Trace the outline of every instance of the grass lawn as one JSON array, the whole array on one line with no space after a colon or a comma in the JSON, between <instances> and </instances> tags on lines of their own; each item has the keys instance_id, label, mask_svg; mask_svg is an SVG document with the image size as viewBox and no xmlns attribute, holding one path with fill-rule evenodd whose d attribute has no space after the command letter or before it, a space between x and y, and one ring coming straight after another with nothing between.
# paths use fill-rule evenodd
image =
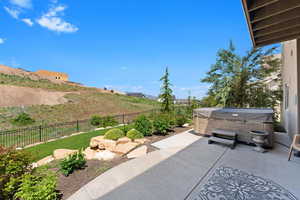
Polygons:
<instances>
[{"instance_id":1,"label":"grass lawn","mask_svg":"<svg viewBox=\"0 0 300 200\"><path fill-rule=\"evenodd\" d=\"M89 146L90 140L93 137L98 136L106 134L104 133L109 129L104 129L106 130L93 131L70 137L62 139L58 139L58 140L38 145L28 148L25 149L25 151L31 152L33 156L35 161L39 160L47 156L52 155L53 151L56 149L79 149L83 148L84 149Z\"/></svg>"}]
</instances>

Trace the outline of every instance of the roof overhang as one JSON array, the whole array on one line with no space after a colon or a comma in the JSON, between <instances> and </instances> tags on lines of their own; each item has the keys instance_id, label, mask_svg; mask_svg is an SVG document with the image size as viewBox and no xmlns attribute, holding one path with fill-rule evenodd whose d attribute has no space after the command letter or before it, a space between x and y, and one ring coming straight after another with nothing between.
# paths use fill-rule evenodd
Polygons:
<instances>
[{"instance_id":1,"label":"roof overhang","mask_svg":"<svg viewBox=\"0 0 300 200\"><path fill-rule=\"evenodd\" d=\"M300 37L300 0L242 0L243 5L245 14L247 20L250 33L253 44L256 47L282 42L295 39Z\"/></svg>"}]
</instances>

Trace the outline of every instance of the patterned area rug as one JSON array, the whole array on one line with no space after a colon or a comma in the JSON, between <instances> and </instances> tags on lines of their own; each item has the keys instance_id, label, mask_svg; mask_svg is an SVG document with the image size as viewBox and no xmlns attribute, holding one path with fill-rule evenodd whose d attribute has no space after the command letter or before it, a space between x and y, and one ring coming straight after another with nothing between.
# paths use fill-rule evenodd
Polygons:
<instances>
[{"instance_id":1,"label":"patterned area rug","mask_svg":"<svg viewBox=\"0 0 300 200\"><path fill-rule=\"evenodd\" d=\"M279 185L272 181L256 176L247 173L240 170L227 167L219 167L210 178L207 183L201 189L199 193L193 200L298 200L295 196L285 189Z\"/></svg>"}]
</instances>

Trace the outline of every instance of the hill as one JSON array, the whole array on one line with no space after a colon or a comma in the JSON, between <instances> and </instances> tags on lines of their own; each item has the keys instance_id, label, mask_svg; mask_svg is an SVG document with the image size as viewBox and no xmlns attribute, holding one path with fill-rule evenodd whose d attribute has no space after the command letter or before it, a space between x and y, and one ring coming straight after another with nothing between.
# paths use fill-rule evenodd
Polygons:
<instances>
[{"instance_id":1,"label":"hill","mask_svg":"<svg viewBox=\"0 0 300 200\"><path fill-rule=\"evenodd\" d=\"M18 73L0 73L0 130L3 129L18 128L11 124L11 120L17 116L20 112L25 112L31 115L36 121L34 125L58 123L59 122L67 122L76 120L87 119L96 114L104 116L105 115L111 115L136 112L148 110L158 107L158 102L142 98L131 97L97 88L93 88L61 82L54 82L50 80L26 74L24 70L18 71Z\"/></svg>"}]
</instances>

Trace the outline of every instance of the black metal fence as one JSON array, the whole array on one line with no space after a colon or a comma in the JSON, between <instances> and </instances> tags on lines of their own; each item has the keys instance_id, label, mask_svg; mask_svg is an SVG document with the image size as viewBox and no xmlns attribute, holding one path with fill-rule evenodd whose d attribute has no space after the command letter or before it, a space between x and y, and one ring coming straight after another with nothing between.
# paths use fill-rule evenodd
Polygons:
<instances>
[{"instance_id":1,"label":"black metal fence","mask_svg":"<svg viewBox=\"0 0 300 200\"><path fill-rule=\"evenodd\" d=\"M11 146L18 147L24 147L28 145L34 144L36 143L49 141L53 139L60 138L65 136L69 136L75 133L81 132L92 131L97 127L91 125L89 118L85 120L80 120L69 122L53 124L54 125L44 125L26 128L17 129L13 130L8 130L0 131L0 145L7 147ZM127 124L133 121L138 115L145 114L149 114L159 111L155 109L154 110L150 110L142 112L133 113L117 115L111 116L120 124Z\"/></svg>"}]
</instances>

